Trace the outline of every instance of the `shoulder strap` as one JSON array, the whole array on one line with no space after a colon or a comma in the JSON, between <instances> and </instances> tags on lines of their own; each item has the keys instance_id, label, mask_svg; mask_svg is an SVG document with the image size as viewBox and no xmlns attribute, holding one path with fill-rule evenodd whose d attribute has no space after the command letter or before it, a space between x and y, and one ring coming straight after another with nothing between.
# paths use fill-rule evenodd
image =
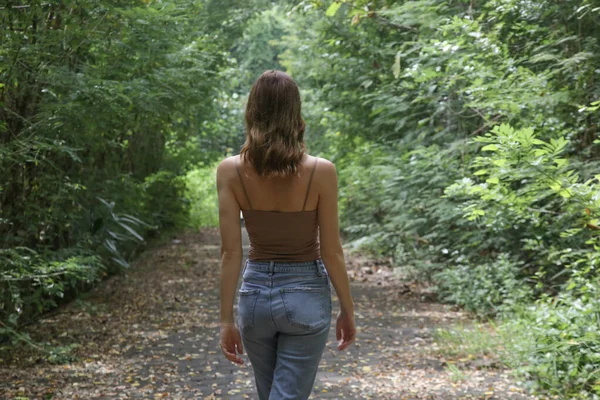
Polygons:
<instances>
[{"instance_id":1,"label":"shoulder strap","mask_svg":"<svg viewBox=\"0 0 600 400\"><path fill-rule=\"evenodd\" d=\"M305 211L306 204L310 190L311 185L318 161L318 157L314 157L316 158L309 180L306 194L304 202L302 211Z\"/></svg>"},{"instance_id":2,"label":"shoulder strap","mask_svg":"<svg viewBox=\"0 0 600 400\"><path fill-rule=\"evenodd\" d=\"M236 158L235 164L236 166L236 170L242 186L243 191L245 195L247 201L251 209L253 208L249 197L241 175L239 164L239 158Z\"/></svg>"}]
</instances>

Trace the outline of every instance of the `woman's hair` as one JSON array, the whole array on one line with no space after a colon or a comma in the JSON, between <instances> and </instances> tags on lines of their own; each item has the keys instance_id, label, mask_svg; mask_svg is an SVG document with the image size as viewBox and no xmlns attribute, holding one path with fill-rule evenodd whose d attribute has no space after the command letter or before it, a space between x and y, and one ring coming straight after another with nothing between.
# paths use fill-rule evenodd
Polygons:
<instances>
[{"instance_id":1,"label":"woman's hair","mask_svg":"<svg viewBox=\"0 0 600 400\"><path fill-rule=\"evenodd\" d=\"M305 128L305 123L301 115L301 101L298 87L294 80L284 72L273 70L263 72L255 82L251 89L245 111L246 131L246 140L241 150L241 157L252 164L260 177L286 176L297 172L306 149L303 139Z\"/></svg>"}]
</instances>

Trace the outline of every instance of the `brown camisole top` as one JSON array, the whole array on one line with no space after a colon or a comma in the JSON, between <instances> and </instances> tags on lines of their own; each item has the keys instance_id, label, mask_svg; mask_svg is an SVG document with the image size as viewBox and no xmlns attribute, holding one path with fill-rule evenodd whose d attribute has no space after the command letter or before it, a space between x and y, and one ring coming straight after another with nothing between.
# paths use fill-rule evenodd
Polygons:
<instances>
[{"instance_id":1,"label":"brown camisole top","mask_svg":"<svg viewBox=\"0 0 600 400\"><path fill-rule=\"evenodd\" d=\"M246 198L250 208L242 211L250 242L249 260L300 262L320 259L320 248L318 240L318 225L317 210L307 211L305 209L314 173L318 162L317 157L310 176L302 211L290 212L254 210L240 172L239 163L236 158L236 169Z\"/></svg>"}]
</instances>

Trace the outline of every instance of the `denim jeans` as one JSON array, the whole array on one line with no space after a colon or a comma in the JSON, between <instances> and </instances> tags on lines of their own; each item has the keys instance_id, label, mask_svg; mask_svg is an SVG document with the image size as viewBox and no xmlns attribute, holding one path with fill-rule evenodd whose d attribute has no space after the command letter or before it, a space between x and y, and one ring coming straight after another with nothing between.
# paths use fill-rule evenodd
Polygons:
<instances>
[{"instance_id":1,"label":"denim jeans","mask_svg":"<svg viewBox=\"0 0 600 400\"><path fill-rule=\"evenodd\" d=\"M259 400L307 400L313 387L319 363L326 344L331 324L332 305L330 280L321 259L310 262L296 262L246 261L238 301L238 325L242 338L243 345L254 371Z\"/></svg>"}]
</instances>

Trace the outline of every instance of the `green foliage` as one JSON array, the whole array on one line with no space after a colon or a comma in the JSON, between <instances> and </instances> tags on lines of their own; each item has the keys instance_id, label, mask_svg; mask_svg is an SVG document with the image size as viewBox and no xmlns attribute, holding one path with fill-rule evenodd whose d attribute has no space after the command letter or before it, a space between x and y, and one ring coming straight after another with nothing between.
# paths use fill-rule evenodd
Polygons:
<instances>
[{"instance_id":1,"label":"green foliage","mask_svg":"<svg viewBox=\"0 0 600 400\"><path fill-rule=\"evenodd\" d=\"M188 172L186 179L186 184L187 188L186 195L191 204L191 208L189 216L189 225L196 228L218 226L219 221L218 208L218 202L216 188L216 169L217 163L212 165L201 167Z\"/></svg>"},{"instance_id":2,"label":"green foliage","mask_svg":"<svg viewBox=\"0 0 600 400\"><path fill-rule=\"evenodd\" d=\"M22 317L30 318L39 315L44 311L57 305L57 300L64 297L69 291L82 288L100 279L104 271L104 267L98 256L94 255L88 250L65 250L48 254L39 253L32 249L23 246L0 250L0 301L3 323L15 328Z\"/></svg>"},{"instance_id":3,"label":"green foliage","mask_svg":"<svg viewBox=\"0 0 600 400\"><path fill-rule=\"evenodd\" d=\"M236 68L230 73L237 75L238 91L248 90L254 82L265 70L274 69L280 70L284 68L279 64L278 55L285 50L285 44L280 40L290 30L290 22L283 14L282 6L275 6L255 15L244 29L243 36L236 41L231 51L231 55L237 60Z\"/></svg>"},{"instance_id":4,"label":"green foliage","mask_svg":"<svg viewBox=\"0 0 600 400\"><path fill-rule=\"evenodd\" d=\"M72 362L76 359L71 352L79 346L78 344L70 344L66 346L54 346L49 348L45 357L48 362L55 364L64 364Z\"/></svg>"},{"instance_id":5,"label":"green foliage","mask_svg":"<svg viewBox=\"0 0 600 400\"><path fill-rule=\"evenodd\" d=\"M343 169L340 175L340 191L343 207L342 226L350 238L356 238L349 244L372 249L375 253L392 255L405 276L430 282L434 273L443 267L444 263L457 256L452 249L455 243L459 244L469 232L460 233L463 222L459 219L460 214L454 204L441 196L445 187L458 177L457 162L452 155L460 149L454 147L444 151L436 145L408 150L404 147L398 147L396 152L377 156L377 150L365 146L364 154L375 155L370 157L361 157L361 164ZM379 153L387 150L381 146Z\"/></svg>"},{"instance_id":6,"label":"green foliage","mask_svg":"<svg viewBox=\"0 0 600 400\"><path fill-rule=\"evenodd\" d=\"M600 214L599 176L583 181L569 165L569 161L563 155L570 143L561 137L544 141L537 138L532 129L515 130L506 125L494 127L492 132L476 138L475 142L487 144L481 149L486 155L477 157L472 161L473 178L466 177L447 188L446 195L462 202L462 208L467 219L477 226L495 234L498 239L493 252L508 251L518 255L531 275L538 280L538 288L563 282L574 272L578 275L591 276L595 275L594 267L598 261L599 236L596 228Z\"/></svg>"},{"instance_id":7,"label":"green foliage","mask_svg":"<svg viewBox=\"0 0 600 400\"><path fill-rule=\"evenodd\" d=\"M460 305L470 311L482 316L493 316L505 309L511 309L520 304L529 302L532 298L532 291L527 282L520 274L519 262L515 261L505 254L501 254L497 259L481 265L455 265L444 269L435 275L434 279L438 284L438 292L442 300Z\"/></svg>"},{"instance_id":8,"label":"green foliage","mask_svg":"<svg viewBox=\"0 0 600 400\"><path fill-rule=\"evenodd\" d=\"M128 267L127 256L123 253L122 249L128 242L143 242L144 239L140 233L140 226L149 227L144 222L133 216L128 214L120 214L115 212L115 202L108 202L102 198L98 198L101 205L93 215L93 223L91 229L92 236L87 240L89 244L96 243L100 243L108 253L113 262L122 267Z\"/></svg>"},{"instance_id":9,"label":"green foliage","mask_svg":"<svg viewBox=\"0 0 600 400\"><path fill-rule=\"evenodd\" d=\"M220 96L230 79L223 73L234 64L225 50L231 47L254 12L252 5L239 1L189 0L174 2L85 0L74 2L30 2L24 6L8 3L0 11L0 139L0 234L3 239L0 249L0 322L16 327L57 304L62 299L87 289L102 276L128 266L128 262L152 236L187 225L189 205L185 198L185 174L190 167L201 162L212 162L227 150L236 132L206 121L218 120L223 107L212 99Z\"/></svg>"},{"instance_id":10,"label":"green foliage","mask_svg":"<svg viewBox=\"0 0 600 400\"><path fill-rule=\"evenodd\" d=\"M532 379L536 390L554 394L569 395L573 398L587 398L598 393L599 349L598 292L599 236L596 228L598 224L600 184L597 177L583 181L563 156L571 143L562 137L545 141L538 139L532 129L517 130L502 124L473 142L486 144L480 149L484 155L475 158L470 166L474 176L460 180L446 189L446 196L461 201L465 218L487 232L493 231L497 239L494 252L512 250L513 260L505 256L499 265L450 267L438 274L439 287L445 299L463 305L472 311L485 315L503 311L513 317L505 319L504 329L514 333L519 332L518 340L510 341L509 364L525 376ZM534 305L527 307L531 292L526 284L528 278L536 283L535 288L545 292Z\"/></svg>"},{"instance_id":11,"label":"green foliage","mask_svg":"<svg viewBox=\"0 0 600 400\"><path fill-rule=\"evenodd\" d=\"M125 266L147 238L185 225L214 227L218 222L213 162L241 145L243 104L250 84L265 69L285 69L300 84L309 150L335 161L339 174L341 226L349 245L392 258L404 276L433 284L441 298L481 315L501 317L497 333L508 350L502 358L534 383L536 390L577 398L598 395L598 271L600 260L600 188L598 139L600 84L600 9L590 0L487 0L479 2L423 0L374 2L365 0L277 2L255 1L84 1L60 6L36 2L25 8L5 8L0 14L0 199L0 286L0 309L5 333L56 304L57 298L84 289L105 274ZM485 342L477 334L463 334L467 340Z\"/></svg>"},{"instance_id":12,"label":"green foliage","mask_svg":"<svg viewBox=\"0 0 600 400\"><path fill-rule=\"evenodd\" d=\"M595 331L597 322L573 304L577 299L588 302L578 289L597 284L600 222L597 142L600 53L599 9L590 1L549 1L491 0L476 3L425 0L374 2L354 0L345 1L302 1L293 8L279 61L303 87L310 144L337 164L340 180L341 225L351 246L366 248L379 255L391 256L404 276L433 283L443 298L484 316L505 314L533 305L531 314L550 321L569 307L578 329ZM587 355L583 363L567 357L567 350L584 351L563 338L549 321L526 340L521 361L532 369L521 371L541 390L575 396L579 389L593 393L598 362ZM548 351L544 362L534 346L547 343L566 350ZM526 326L532 318L517 313L514 320ZM569 306L555 306L551 299L563 297ZM580 343L597 351L586 339ZM542 371L547 365L554 365L554 371ZM581 366L569 370L567 364Z\"/></svg>"},{"instance_id":13,"label":"green foliage","mask_svg":"<svg viewBox=\"0 0 600 400\"><path fill-rule=\"evenodd\" d=\"M542 298L536 304L519 313L518 318L506 319L504 329L517 333L515 338L507 348L513 355L511 366L524 375L534 379L535 389L557 395L570 396L569 398L587 399L600 395L599 375L600 369L600 283L597 278L586 284L584 291L566 291L553 298Z\"/></svg>"},{"instance_id":14,"label":"green foliage","mask_svg":"<svg viewBox=\"0 0 600 400\"><path fill-rule=\"evenodd\" d=\"M171 171L162 170L146 177L141 185L144 200L143 204L144 214L143 219L150 221L165 230L170 230L182 227L187 225L187 217L189 213L189 202L185 194L186 188L186 180L184 176L178 175ZM157 228L146 225L146 228Z\"/></svg>"},{"instance_id":15,"label":"green foliage","mask_svg":"<svg viewBox=\"0 0 600 400\"><path fill-rule=\"evenodd\" d=\"M568 291L560 294L556 298L544 297L540 299L533 305L523 305L516 311L503 316L497 323L490 322L469 327L455 325L443 330L436 331L435 338L438 343L442 354L452 357L494 357L501 363L528 379L530 388L535 391L570 399L592 399L599 394L598 378L600 331L598 290L600 286L597 280L590 283L585 294Z\"/></svg>"}]
</instances>

